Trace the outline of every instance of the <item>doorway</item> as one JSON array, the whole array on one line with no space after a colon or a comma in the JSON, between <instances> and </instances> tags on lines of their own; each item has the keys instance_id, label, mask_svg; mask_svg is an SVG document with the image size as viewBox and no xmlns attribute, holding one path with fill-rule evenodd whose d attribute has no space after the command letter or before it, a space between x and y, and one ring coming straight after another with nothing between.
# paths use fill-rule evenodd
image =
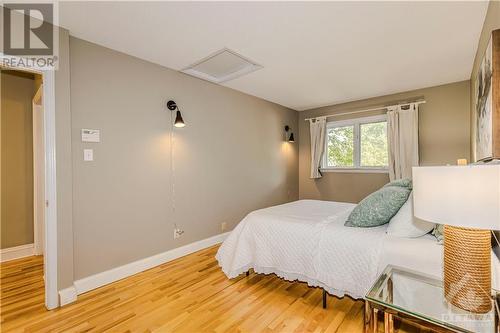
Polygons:
<instances>
[{"instance_id":1,"label":"doorway","mask_svg":"<svg viewBox=\"0 0 500 333\"><path fill-rule=\"evenodd\" d=\"M1 235L0 244L2 256L1 261L13 260L32 255L43 255L44 223L44 206L40 207L40 202L44 202L45 196L43 189L44 175L44 145L42 76L39 74L1 68L1 179L0 183L1 191Z\"/></svg>"},{"instance_id":2,"label":"doorway","mask_svg":"<svg viewBox=\"0 0 500 333\"><path fill-rule=\"evenodd\" d=\"M33 262L44 263L43 277L46 282L53 282L45 284L46 305L49 309L57 306L57 294L54 295L53 290L57 290L53 280L48 278L45 254L46 227L45 223L47 211L46 206L46 149L44 85L44 75L40 73L0 67L1 81L0 153L1 175L0 187L1 191L0 220L1 229L0 248L0 259L1 263L8 262L10 266L15 265L16 261L20 263ZM49 285L51 293L47 292ZM30 258L39 258L34 261Z\"/></svg>"}]
</instances>

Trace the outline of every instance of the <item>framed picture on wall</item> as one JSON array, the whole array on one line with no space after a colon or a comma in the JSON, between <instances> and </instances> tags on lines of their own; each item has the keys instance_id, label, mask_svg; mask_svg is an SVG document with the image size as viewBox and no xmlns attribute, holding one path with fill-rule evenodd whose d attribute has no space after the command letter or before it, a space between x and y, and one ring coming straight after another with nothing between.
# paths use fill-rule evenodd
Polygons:
<instances>
[{"instance_id":1,"label":"framed picture on wall","mask_svg":"<svg viewBox=\"0 0 500 333\"><path fill-rule=\"evenodd\" d=\"M486 161L495 158L500 158L500 30L494 30L491 35L486 49L477 72L475 90L476 137L475 138L476 154L476 160L481 160Z\"/></svg>"}]
</instances>

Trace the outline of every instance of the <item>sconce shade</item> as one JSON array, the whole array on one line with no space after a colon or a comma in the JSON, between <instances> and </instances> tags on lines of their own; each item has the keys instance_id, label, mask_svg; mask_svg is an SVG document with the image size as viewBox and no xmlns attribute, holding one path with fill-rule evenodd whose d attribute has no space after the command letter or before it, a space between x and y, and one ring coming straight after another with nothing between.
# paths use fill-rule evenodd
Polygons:
<instances>
[{"instance_id":1,"label":"sconce shade","mask_svg":"<svg viewBox=\"0 0 500 333\"><path fill-rule=\"evenodd\" d=\"M174 126L178 128L186 127L184 122L180 111L175 101L171 100L167 102L167 108L172 111L178 110L176 112L176 117L174 122Z\"/></svg>"},{"instance_id":2,"label":"sconce shade","mask_svg":"<svg viewBox=\"0 0 500 333\"><path fill-rule=\"evenodd\" d=\"M291 143L295 142L293 132L291 132L290 136L288 136L288 132L291 130L290 126L287 125L284 127L285 131L285 141L291 142Z\"/></svg>"},{"instance_id":3,"label":"sconce shade","mask_svg":"<svg viewBox=\"0 0 500 333\"><path fill-rule=\"evenodd\" d=\"M174 126L180 128L185 127L185 124L181 115L181 114L180 110L177 110L176 114L175 123L174 121Z\"/></svg>"}]
</instances>

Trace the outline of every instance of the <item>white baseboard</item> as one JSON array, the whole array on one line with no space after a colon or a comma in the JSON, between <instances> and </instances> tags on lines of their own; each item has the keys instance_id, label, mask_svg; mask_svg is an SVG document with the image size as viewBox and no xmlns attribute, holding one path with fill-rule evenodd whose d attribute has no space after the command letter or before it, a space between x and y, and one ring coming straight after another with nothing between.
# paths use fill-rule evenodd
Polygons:
<instances>
[{"instance_id":1,"label":"white baseboard","mask_svg":"<svg viewBox=\"0 0 500 333\"><path fill-rule=\"evenodd\" d=\"M65 305L76 301L77 299L77 292L75 287L73 286L72 286L65 289L59 291L59 294L60 306L64 306Z\"/></svg>"},{"instance_id":2,"label":"white baseboard","mask_svg":"<svg viewBox=\"0 0 500 333\"><path fill-rule=\"evenodd\" d=\"M154 267L181 257L209 247L222 242L227 236L230 233L228 232L205 239L146 258L118 267L75 281L74 284L78 295L105 285L122 279Z\"/></svg>"},{"instance_id":3,"label":"white baseboard","mask_svg":"<svg viewBox=\"0 0 500 333\"><path fill-rule=\"evenodd\" d=\"M4 262L34 255L34 244L25 244L27 245L23 245L9 248L3 249L0 250L0 262Z\"/></svg>"}]
</instances>

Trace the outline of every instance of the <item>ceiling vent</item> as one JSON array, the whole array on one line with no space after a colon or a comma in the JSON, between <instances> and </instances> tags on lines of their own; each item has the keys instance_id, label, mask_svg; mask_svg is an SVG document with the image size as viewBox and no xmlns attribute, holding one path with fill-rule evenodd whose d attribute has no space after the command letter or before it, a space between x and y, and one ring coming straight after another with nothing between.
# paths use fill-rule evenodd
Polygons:
<instances>
[{"instance_id":1,"label":"ceiling vent","mask_svg":"<svg viewBox=\"0 0 500 333\"><path fill-rule=\"evenodd\" d=\"M181 71L182 72L196 77L216 83L220 83L231 80L259 69L263 67L231 50L224 48L199 61Z\"/></svg>"}]
</instances>

